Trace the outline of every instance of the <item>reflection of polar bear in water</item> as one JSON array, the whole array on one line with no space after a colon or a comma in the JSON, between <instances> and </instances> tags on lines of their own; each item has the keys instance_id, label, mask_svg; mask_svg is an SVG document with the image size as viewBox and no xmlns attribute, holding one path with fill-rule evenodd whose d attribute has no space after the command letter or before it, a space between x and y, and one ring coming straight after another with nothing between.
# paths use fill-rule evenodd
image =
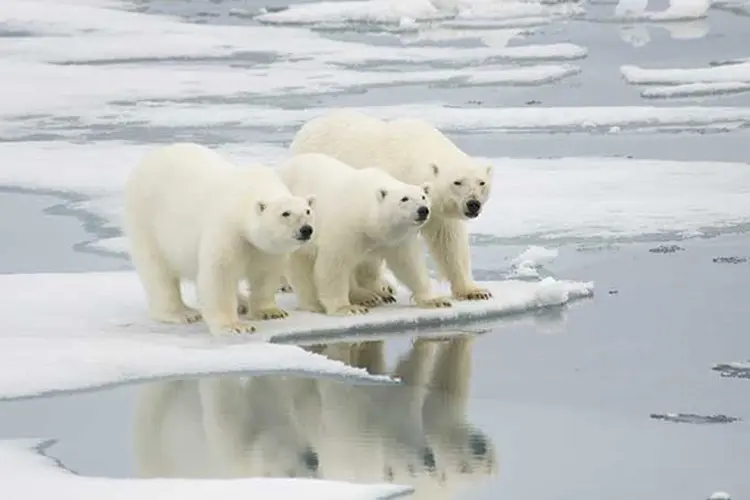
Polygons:
<instances>
[{"instance_id":1,"label":"reflection of polar bear in water","mask_svg":"<svg viewBox=\"0 0 750 500\"><path fill-rule=\"evenodd\" d=\"M266 476L287 477L314 476L326 479L373 483L386 482L415 485L415 498L448 498L459 485L495 473L495 451L488 437L465 421L471 358L472 337L457 337L445 342L418 340L394 370L404 385L353 385L337 381L271 376L244 379L222 378L153 384L140 395L135 434L139 473L143 476L196 477ZM386 373L382 342L366 342L361 344L339 343L311 349L375 373Z\"/></svg>"},{"instance_id":2,"label":"reflection of polar bear in water","mask_svg":"<svg viewBox=\"0 0 750 500\"><path fill-rule=\"evenodd\" d=\"M318 457L307 438L307 431L288 410L295 405L293 395L284 390L289 383L276 377L228 377L152 383L142 388L138 396L134 421L134 445L137 474L142 477L247 477L251 476L286 477L313 477L317 475ZM299 402L308 407L315 407L315 392L311 392L312 401ZM297 389L303 389L307 381L295 382Z\"/></svg>"},{"instance_id":3,"label":"reflection of polar bear in water","mask_svg":"<svg viewBox=\"0 0 750 500\"><path fill-rule=\"evenodd\" d=\"M396 414L411 421L415 410L431 456L425 456L425 465L432 460L434 468L417 469L413 461L404 461L405 455L386 441L382 472L374 470L368 475L355 478L360 481L372 482L383 481L412 485L417 489L412 498L450 498L459 485L496 473L495 451L489 437L466 422L471 364L472 336L460 336L441 342L424 339L416 340L411 349L399 362L393 373L407 386L366 388L391 392L391 397L386 401L370 397L373 407L369 410L382 422L389 420L389 415ZM365 369L372 373L386 373L382 342L366 342L358 345L340 344L326 347L323 351L327 355ZM331 454L328 448L330 442L357 439L344 436L337 439L318 441L324 477L332 479L349 479L353 454L351 449L342 449L336 454ZM336 389L342 402L351 397L345 411L340 409L336 414L351 415L368 411L357 398L356 388L341 386ZM367 456L377 444L363 435L366 429L361 428L363 447L361 454ZM336 413L336 407L328 403L333 395L322 389L321 395L326 402L323 409ZM345 432L346 427L339 421L339 428L331 427L330 433ZM415 432L413 423L411 429L405 428L403 432ZM380 437L387 440L392 430Z\"/></svg>"}]
</instances>

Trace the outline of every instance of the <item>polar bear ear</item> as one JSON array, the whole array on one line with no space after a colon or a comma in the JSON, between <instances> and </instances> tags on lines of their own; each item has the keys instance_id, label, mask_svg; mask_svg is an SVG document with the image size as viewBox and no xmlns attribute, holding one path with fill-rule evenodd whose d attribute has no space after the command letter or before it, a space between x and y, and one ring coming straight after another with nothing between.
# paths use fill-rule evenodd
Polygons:
<instances>
[{"instance_id":1,"label":"polar bear ear","mask_svg":"<svg viewBox=\"0 0 750 500\"><path fill-rule=\"evenodd\" d=\"M492 175L493 170L493 166L494 165L490 164L486 166L486 171L487 175L491 177Z\"/></svg>"},{"instance_id":2,"label":"polar bear ear","mask_svg":"<svg viewBox=\"0 0 750 500\"><path fill-rule=\"evenodd\" d=\"M437 177L439 173L439 168L435 163L431 163L430 166L432 170L434 176Z\"/></svg>"},{"instance_id":3,"label":"polar bear ear","mask_svg":"<svg viewBox=\"0 0 750 500\"><path fill-rule=\"evenodd\" d=\"M389 192L385 189L382 188L378 190L378 193L377 198L378 196L378 201L382 201L384 200L388 193Z\"/></svg>"},{"instance_id":4,"label":"polar bear ear","mask_svg":"<svg viewBox=\"0 0 750 500\"><path fill-rule=\"evenodd\" d=\"M307 203L310 208L313 208L315 204L316 200L316 196L314 195L310 195L306 197L306 199Z\"/></svg>"},{"instance_id":5,"label":"polar bear ear","mask_svg":"<svg viewBox=\"0 0 750 500\"><path fill-rule=\"evenodd\" d=\"M429 195L432 189L432 185L430 182L426 182L421 185L422 189L425 194Z\"/></svg>"},{"instance_id":6,"label":"polar bear ear","mask_svg":"<svg viewBox=\"0 0 750 500\"><path fill-rule=\"evenodd\" d=\"M258 202L256 206L256 210L259 215L263 213L266 209L267 208L267 204L264 202Z\"/></svg>"}]
</instances>

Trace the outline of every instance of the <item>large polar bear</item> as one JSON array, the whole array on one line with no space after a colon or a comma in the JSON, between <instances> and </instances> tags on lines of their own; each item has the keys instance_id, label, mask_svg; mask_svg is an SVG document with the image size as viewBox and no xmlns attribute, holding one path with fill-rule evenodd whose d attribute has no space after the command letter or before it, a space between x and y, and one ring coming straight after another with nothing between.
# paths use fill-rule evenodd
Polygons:
<instances>
[{"instance_id":1,"label":"large polar bear","mask_svg":"<svg viewBox=\"0 0 750 500\"><path fill-rule=\"evenodd\" d=\"M422 248L417 233L429 218L430 210L429 185L417 186L404 183L376 168L357 170L329 156L320 154L295 155L279 167L280 176L293 194L309 193L316 198L316 234L311 245L294 252L290 257L287 272L298 298L301 309L336 315L364 314L368 312L367 305L376 305L381 301L374 283L357 283L357 267L378 266L385 259L395 276L411 290L414 302L421 307L450 307L450 301L433 295L427 269L419 258Z\"/></svg>"},{"instance_id":2,"label":"large polar bear","mask_svg":"<svg viewBox=\"0 0 750 500\"><path fill-rule=\"evenodd\" d=\"M238 287L241 280L248 280L251 291L249 309L255 319L283 318L288 314L277 307L275 296L288 254L304 245L312 238L314 219L314 197L305 198L292 195L274 170L264 166L237 167L212 150L196 144L183 143L166 146L147 153L128 179L125 189L124 229L131 242L131 258L147 294L150 315L155 320L168 323L188 323L198 321L202 315L213 334L253 332L255 327L238 319ZM201 313L186 306L181 296L180 279L195 281Z\"/></svg>"},{"instance_id":3,"label":"large polar bear","mask_svg":"<svg viewBox=\"0 0 750 500\"><path fill-rule=\"evenodd\" d=\"M429 123L419 119L405 118L385 121L352 110L340 109L311 120L300 128L290 147L293 154L312 153L327 154L356 168L378 167L404 182L415 184L431 182L432 215L421 231L441 276L450 282L453 297L459 300L483 300L491 297L491 292L477 286L472 277L468 236L465 220L476 218L489 197L492 183L492 166L478 164Z\"/></svg>"}]
</instances>

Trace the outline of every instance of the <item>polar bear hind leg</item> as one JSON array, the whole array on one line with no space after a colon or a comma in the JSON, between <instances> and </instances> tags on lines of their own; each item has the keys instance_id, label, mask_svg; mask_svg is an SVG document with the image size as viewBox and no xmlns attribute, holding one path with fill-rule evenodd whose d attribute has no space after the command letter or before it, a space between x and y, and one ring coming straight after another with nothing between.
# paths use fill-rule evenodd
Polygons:
<instances>
[{"instance_id":1,"label":"polar bear hind leg","mask_svg":"<svg viewBox=\"0 0 750 500\"><path fill-rule=\"evenodd\" d=\"M129 235L131 242L130 256L147 296L149 314L152 319L163 323L178 324L184 324L195 323L201 319L201 315L198 311L187 306L183 303L180 287L180 278L172 272L152 238L132 230Z\"/></svg>"},{"instance_id":2,"label":"polar bear hind leg","mask_svg":"<svg viewBox=\"0 0 750 500\"><path fill-rule=\"evenodd\" d=\"M491 291L479 287L473 280L472 276L468 233L464 222L460 220L447 219L429 221L423 228L422 234L428 246L430 254L434 260L442 278L450 282L453 297L458 300L487 300L492 297Z\"/></svg>"}]
</instances>

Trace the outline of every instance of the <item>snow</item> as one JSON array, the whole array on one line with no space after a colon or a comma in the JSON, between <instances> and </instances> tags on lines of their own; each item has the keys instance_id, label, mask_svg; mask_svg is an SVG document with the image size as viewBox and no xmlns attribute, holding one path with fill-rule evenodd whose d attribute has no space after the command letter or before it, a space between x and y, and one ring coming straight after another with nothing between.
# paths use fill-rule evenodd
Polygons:
<instances>
[{"instance_id":1,"label":"snow","mask_svg":"<svg viewBox=\"0 0 750 500\"><path fill-rule=\"evenodd\" d=\"M593 283L549 280L537 283L510 280L485 284L496 296L490 301L458 302L448 309L419 310L408 304L408 294L404 289L398 292L399 303L374 309L367 315L345 318L295 311L296 297L292 294L279 294L278 304L291 312L289 319L257 322L258 331L254 335L219 338L208 335L204 323L176 326L152 322L147 317L145 295L134 272L0 275L0 399L25 397L53 392L92 388L111 384L163 377L247 371L258 372L290 371L385 382L389 380L302 350L298 347L272 344L265 341L358 332L383 331L442 326L495 318L518 312L563 304L573 299L593 294ZM185 296L188 303L196 304L193 287L185 286ZM42 310L44 314L36 314L30 308ZM21 380L18 375L23 372L28 375ZM438 288L448 292L444 285Z\"/></svg>"},{"instance_id":2,"label":"snow","mask_svg":"<svg viewBox=\"0 0 750 500\"><path fill-rule=\"evenodd\" d=\"M208 500L252 497L257 500L269 500L283 498L303 498L313 500L348 500L391 499L407 496L413 491L413 487L384 484L372 485L310 479L264 478L247 478L227 480L197 479L118 479L80 476L64 469L52 459L44 455L44 451L51 443L40 440L0 440L0 470L4 471L0 479L0 490L7 492L15 500L37 500L41 498L54 498L58 500L81 500L106 498L111 500L130 499L157 500L173 498L184 500Z\"/></svg>"},{"instance_id":3,"label":"snow","mask_svg":"<svg viewBox=\"0 0 750 500\"><path fill-rule=\"evenodd\" d=\"M566 16L581 12L577 6L564 4L556 5L543 4L537 1L484 0L365 0L335 2L329 1L292 5L288 9L277 12L261 14L255 18L261 22L279 24L331 24L350 23L399 24L404 17L416 21L431 21L457 18L480 19L508 19L545 16Z\"/></svg>"},{"instance_id":4,"label":"snow","mask_svg":"<svg viewBox=\"0 0 750 500\"><path fill-rule=\"evenodd\" d=\"M526 278L534 278L539 277L538 269L551 262L558 256L558 250L537 246L531 246L511 261L511 277Z\"/></svg>"},{"instance_id":5,"label":"snow","mask_svg":"<svg viewBox=\"0 0 750 500\"><path fill-rule=\"evenodd\" d=\"M657 69L647 69L629 65L621 66L621 72L628 82L634 84L663 84L720 83L750 82L750 62L741 62L734 64L727 64L703 68Z\"/></svg>"},{"instance_id":6,"label":"snow","mask_svg":"<svg viewBox=\"0 0 750 500\"><path fill-rule=\"evenodd\" d=\"M718 65L710 67L700 68L648 69L630 65L621 66L621 72L628 83L644 85L661 85L642 90L641 95L645 97L658 98L681 97L694 97L742 92L750 90L750 62L744 61L739 61L731 63Z\"/></svg>"},{"instance_id":7,"label":"snow","mask_svg":"<svg viewBox=\"0 0 750 500\"><path fill-rule=\"evenodd\" d=\"M683 84L646 88L641 91L641 96L648 98L678 98L710 96L730 94L750 91L750 82L721 82L717 83L701 83Z\"/></svg>"}]
</instances>

